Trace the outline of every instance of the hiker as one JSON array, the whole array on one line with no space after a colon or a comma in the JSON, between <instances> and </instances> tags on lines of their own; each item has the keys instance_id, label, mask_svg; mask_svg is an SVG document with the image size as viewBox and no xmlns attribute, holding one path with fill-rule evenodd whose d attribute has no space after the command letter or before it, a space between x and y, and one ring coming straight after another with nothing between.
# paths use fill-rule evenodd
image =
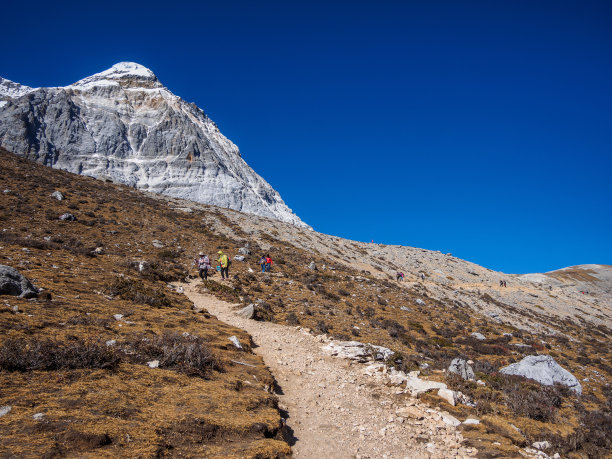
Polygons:
<instances>
[{"instance_id":1,"label":"hiker","mask_svg":"<svg viewBox=\"0 0 612 459\"><path fill-rule=\"evenodd\" d=\"M420 277L422 281L424 281L425 277L424 273L420 273Z\"/></svg>"},{"instance_id":2,"label":"hiker","mask_svg":"<svg viewBox=\"0 0 612 459\"><path fill-rule=\"evenodd\" d=\"M199 272L199 277L203 280L207 280L208 275L208 271L211 267L209 257L200 251L199 258L194 260L198 268Z\"/></svg>"},{"instance_id":3,"label":"hiker","mask_svg":"<svg viewBox=\"0 0 612 459\"><path fill-rule=\"evenodd\" d=\"M396 280L399 282L403 281L404 277L404 273L402 272L397 272L396 276Z\"/></svg>"},{"instance_id":4,"label":"hiker","mask_svg":"<svg viewBox=\"0 0 612 459\"><path fill-rule=\"evenodd\" d=\"M499 284L500 282L500 287L503 287L503 280L500 279Z\"/></svg>"},{"instance_id":5,"label":"hiker","mask_svg":"<svg viewBox=\"0 0 612 459\"><path fill-rule=\"evenodd\" d=\"M506 288L507 286L507 284L505 280L503 282L503 287Z\"/></svg>"},{"instance_id":6,"label":"hiker","mask_svg":"<svg viewBox=\"0 0 612 459\"><path fill-rule=\"evenodd\" d=\"M269 272L270 272L271 268L271 266L273 263L273 262L268 254L265 259L266 265L266 271Z\"/></svg>"},{"instance_id":7,"label":"hiker","mask_svg":"<svg viewBox=\"0 0 612 459\"><path fill-rule=\"evenodd\" d=\"M228 280L229 278L229 260L227 255L225 254L220 250L218 252L219 257L218 261L220 265L220 270L222 278L223 279L227 278Z\"/></svg>"},{"instance_id":8,"label":"hiker","mask_svg":"<svg viewBox=\"0 0 612 459\"><path fill-rule=\"evenodd\" d=\"M262 255L260 259L259 263L261 267L261 271L262 273L265 272L266 266L266 257Z\"/></svg>"}]
</instances>

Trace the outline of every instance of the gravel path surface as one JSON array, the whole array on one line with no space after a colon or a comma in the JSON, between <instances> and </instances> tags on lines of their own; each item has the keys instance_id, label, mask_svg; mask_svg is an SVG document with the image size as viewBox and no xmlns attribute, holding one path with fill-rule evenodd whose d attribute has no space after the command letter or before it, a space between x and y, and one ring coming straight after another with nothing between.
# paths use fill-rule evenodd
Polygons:
<instances>
[{"instance_id":1,"label":"gravel path surface","mask_svg":"<svg viewBox=\"0 0 612 459\"><path fill-rule=\"evenodd\" d=\"M322 349L326 341L326 336L314 336L299 328L245 319L235 314L236 306L197 291L198 281L183 285L184 292L197 308L205 309L222 321L245 330L251 335L257 346L255 352L261 355L278 382L280 407L288 413L287 424L292 430L295 439L292 447L296 458L435 458L473 457L476 449L461 447L462 436L454 427L446 423L439 410L430 409L395 386L388 386L365 374L363 365L327 355Z\"/></svg>"}]
</instances>

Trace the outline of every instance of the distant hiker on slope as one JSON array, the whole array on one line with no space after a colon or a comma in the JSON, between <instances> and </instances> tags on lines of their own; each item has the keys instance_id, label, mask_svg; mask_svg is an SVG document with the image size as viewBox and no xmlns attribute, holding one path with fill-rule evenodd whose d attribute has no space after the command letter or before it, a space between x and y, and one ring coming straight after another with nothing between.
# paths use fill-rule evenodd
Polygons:
<instances>
[{"instance_id":1,"label":"distant hiker on slope","mask_svg":"<svg viewBox=\"0 0 612 459\"><path fill-rule=\"evenodd\" d=\"M266 268L266 257L262 255L259 262L261 267L261 271L262 273L265 272Z\"/></svg>"},{"instance_id":2,"label":"distant hiker on slope","mask_svg":"<svg viewBox=\"0 0 612 459\"><path fill-rule=\"evenodd\" d=\"M500 280L499 283L500 283L500 287L503 287L503 280Z\"/></svg>"},{"instance_id":3,"label":"distant hiker on slope","mask_svg":"<svg viewBox=\"0 0 612 459\"><path fill-rule=\"evenodd\" d=\"M209 257L200 251L199 258L194 260L194 261L198 268L199 272L199 277L203 280L207 280L208 275L208 271L211 267Z\"/></svg>"},{"instance_id":4,"label":"distant hiker on slope","mask_svg":"<svg viewBox=\"0 0 612 459\"><path fill-rule=\"evenodd\" d=\"M396 276L396 280L399 282L403 281L404 279L404 273L402 272L397 272Z\"/></svg>"},{"instance_id":5,"label":"distant hiker on slope","mask_svg":"<svg viewBox=\"0 0 612 459\"><path fill-rule=\"evenodd\" d=\"M268 273L271 269L271 265L272 267L273 262L269 255L267 255L265 259L266 263L266 270Z\"/></svg>"},{"instance_id":6,"label":"distant hiker on slope","mask_svg":"<svg viewBox=\"0 0 612 459\"><path fill-rule=\"evenodd\" d=\"M222 279L226 279L225 278L229 279L229 260L227 255L225 254L220 250L218 252L219 257L218 261L220 265L221 269L221 273Z\"/></svg>"},{"instance_id":7,"label":"distant hiker on slope","mask_svg":"<svg viewBox=\"0 0 612 459\"><path fill-rule=\"evenodd\" d=\"M425 277L424 273L420 273L421 282L422 281L426 280L425 279Z\"/></svg>"}]
</instances>

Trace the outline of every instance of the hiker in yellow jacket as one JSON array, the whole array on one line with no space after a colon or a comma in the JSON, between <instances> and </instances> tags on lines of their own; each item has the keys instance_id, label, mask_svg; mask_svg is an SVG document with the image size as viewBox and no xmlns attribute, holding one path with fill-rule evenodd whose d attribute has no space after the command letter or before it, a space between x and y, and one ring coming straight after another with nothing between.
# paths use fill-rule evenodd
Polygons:
<instances>
[{"instance_id":1,"label":"hiker in yellow jacket","mask_svg":"<svg viewBox=\"0 0 612 459\"><path fill-rule=\"evenodd\" d=\"M227 255L225 254L220 250L218 253L219 257L218 262L220 263L221 269L221 273L222 279L225 278L229 279L229 260Z\"/></svg>"}]
</instances>

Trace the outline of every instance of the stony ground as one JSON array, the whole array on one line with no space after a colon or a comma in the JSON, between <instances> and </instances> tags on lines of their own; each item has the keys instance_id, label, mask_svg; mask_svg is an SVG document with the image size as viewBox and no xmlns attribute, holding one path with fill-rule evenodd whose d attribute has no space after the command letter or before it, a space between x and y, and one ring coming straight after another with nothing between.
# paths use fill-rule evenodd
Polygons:
<instances>
[{"instance_id":1,"label":"stony ground","mask_svg":"<svg viewBox=\"0 0 612 459\"><path fill-rule=\"evenodd\" d=\"M364 372L365 365L330 356L322 350L326 340L323 335L315 336L299 327L292 327L242 318L236 314L236 306L200 291L197 281L183 286L187 295L197 308L206 310L225 323L244 329L253 337L256 353L262 356L276 378L281 406L288 414L287 424L293 432L293 454L299 458L325 457L330 458L443 458L472 457L477 449L461 447L462 435L455 428L444 421L438 409L431 409L397 388L379 383Z\"/></svg>"}]
</instances>

